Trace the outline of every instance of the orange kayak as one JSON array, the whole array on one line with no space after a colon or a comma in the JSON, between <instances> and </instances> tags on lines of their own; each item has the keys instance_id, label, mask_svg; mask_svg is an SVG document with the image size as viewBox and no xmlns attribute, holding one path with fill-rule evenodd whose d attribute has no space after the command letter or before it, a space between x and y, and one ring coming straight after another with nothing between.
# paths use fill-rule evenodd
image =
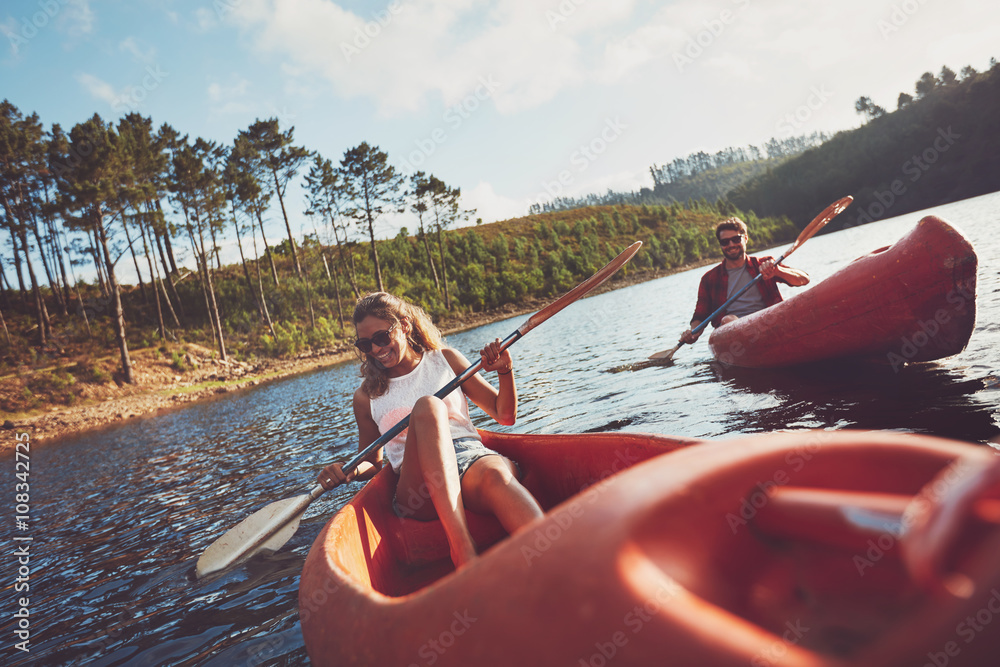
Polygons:
<instances>
[{"instance_id":1,"label":"orange kayak","mask_svg":"<svg viewBox=\"0 0 1000 667\"><path fill-rule=\"evenodd\" d=\"M796 364L846 358L876 360L896 368L910 362L929 361L955 355L966 347L975 325L976 303L977 256L971 244L961 233L936 216L926 216L909 233L894 244L860 257L823 281L775 305L714 329L708 341L714 357L723 363L750 368L780 367Z\"/></svg>"},{"instance_id":2,"label":"orange kayak","mask_svg":"<svg viewBox=\"0 0 1000 667\"><path fill-rule=\"evenodd\" d=\"M452 572L441 526L396 518L388 509L393 479L381 473L327 524L308 555L300 583L300 616L309 657L316 665L633 665L948 666L995 665L1000 646L1000 467L991 449L924 436L840 431L769 434L681 448L695 441L620 434L569 436L488 436L489 444L520 459L528 485L548 509L543 520L498 543L459 572ZM495 523L473 516L476 536L482 545L503 536Z\"/></svg>"},{"instance_id":3,"label":"orange kayak","mask_svg":"<svg viewBox=\"0 0 1000 667\"><path fill-rule=\"evenodd\" d=\"M490 626L509 617L527 620L535 613L531 606L501 606L484 615L494 591L505 588L507 593L526 592L526 584L535 589L531 596L544 598L558 607L557 600L539 587L552 566L564 568L563 535L577 531L577 505L567 505L548 516L537 532L524 532L525 556L507 546L502 556L496 544L508 536L494 518L467 512L468 525L483 556L455 574L441 523L398 518L389 507L397 478L387 467L372 479L323 529L309 553L300 581L300 618L311 661L316 665L397 665L422 664L459 665L491 664L494 647ZM525 485L547 512L573 496L587 510L601 505L601 496L585 489L639 462L702 441L690 438L637 434L601 433L566 435L522 435L480 431L484 444L518 462ZM497 555L506 564L524 566L542 578L535 581L507 581L495 564ZM446 657L441 651L461 634L466 635L462 650L449 650ZM536 553L545 567L532 566Z\"/></svg>"}]
</instances>

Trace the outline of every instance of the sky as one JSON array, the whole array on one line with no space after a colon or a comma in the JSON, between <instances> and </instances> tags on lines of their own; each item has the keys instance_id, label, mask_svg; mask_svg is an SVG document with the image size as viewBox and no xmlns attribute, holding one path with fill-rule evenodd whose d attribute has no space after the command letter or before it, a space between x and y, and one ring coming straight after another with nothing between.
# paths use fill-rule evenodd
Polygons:
<instances>
[{"instance_id":1,"label":"sky","mask_svg":"<svg viewBox=\"0 0 1000 667\"><path fill-rule=\"evenodd\" d=\"M983 71L1000 51L1000 5L972 0L684 0L661 2L634 0L408 0L334 2L330 0L204 0L200 2L137 0L6 0L0 13L0 94L26 114L36 111L44 124L60 123L66 130L96 113L110 122L134 110L189 135L228 144L256 119L277 117L283 128L294 126L295 141L338 164L345 151L365 141L380 148L405 176L420 169L463 191L463 205L486 223L526 214L530 205L554 197L653 187L649 167L701 150L712 153L729 146L761 145L770 138L850 129L862 123L853 104L863 94L892 111L900 92L912 93L919 75L948 66L957 73L967 65ZM292 188L293 232L310 233L302 189ZM387 222L377 235L387 238L413 219ZM276 239L284 226L272 215Z\"/></svg>"}]
</instances>

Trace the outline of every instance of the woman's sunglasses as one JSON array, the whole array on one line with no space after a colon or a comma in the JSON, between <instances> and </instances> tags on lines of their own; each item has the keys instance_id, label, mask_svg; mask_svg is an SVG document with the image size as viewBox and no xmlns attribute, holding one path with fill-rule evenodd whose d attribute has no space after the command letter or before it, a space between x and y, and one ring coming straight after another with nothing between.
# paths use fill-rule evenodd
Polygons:
<instances>
[{"instance_id":1,"label":"woman's sunglasses","mask_svg":"<svg viewBox=\"0 0 1000 667\"><path fill-rule=\"evenodd\" d=\"M732 243L739 244L743 237L741 234L723 239L719 239L719 244L724 247Z\"/></svg>"},{"instance_id":2,"label":"woman's sunglasses","mask_svg":"<svg viewBox=\"0 0 1000 667\"><path fill-rule=\"evenodd\" d=\"M361 351L366 354L370 353L374 345L381 347L389 345L391 341L391 333L397 326L398 322L392 325L389 329L376 332L369 338L365 338L357 339L354 344Z\"/></svg>"}]
</instances>

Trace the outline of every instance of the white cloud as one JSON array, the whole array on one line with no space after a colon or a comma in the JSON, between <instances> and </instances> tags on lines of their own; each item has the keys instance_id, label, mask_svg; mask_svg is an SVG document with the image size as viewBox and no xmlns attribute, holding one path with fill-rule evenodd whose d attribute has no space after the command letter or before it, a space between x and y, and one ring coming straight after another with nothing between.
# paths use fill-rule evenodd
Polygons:
<instances>
[{"instance_id":1,"label":"white cloud","mask_svg":"<svg viewBox=\"0 0 1000 667\"><path fill-rule=\"evenodd\" d=\"M342 96L373 98L384 115L419 110L435 97L448 107L474 91L482 79L491 77L502 85L491 96L500 113L511 113L544 103L568 87L579 86L594 78L584 42L608 39L609 26L630 16L634 2L577 4L563 2L544 7L531 0L495 0L486 8L469 0L417 0L390 3L363 16L334 3L321 0L289 0L275 4L261 0L245 0L227 18L252 34L260 51L288 57L294 65L325 77ZM564 21L554 25L546 15L562 7L567 11Z\"/></svg>"},{"instance_id":2,"label":"white cloud","mask_svg":"<svg viewBox=\"0 0 1000 667\"><path fill-rule=\"evenodd\" d=\"M745 82L761 80L761 74L751 66L751 60L746 57L737 55L730 52L723 52L705 59L705 67L716 70L720 78L736 78Z\"/></svg>"},{"instance_id":3,"label":"white cloud","mask_svg":"<svg viewBox=\"0 0 1000 667\"><path fill-rule=\"evenodd\" d=\"M122 41L119 45L120 50L131 54L136 60L147 63L152 61L156 54L156 50L153 46L148 46L144 49L140 46L139 42L135 37L129 36Z\"/></svg>"},{"instance_id":4,"label":"white cloud","mask_svg":"<svg viewBox=\"0 0 1000 667\"><path fill-rule=\"evenodd\" d=\"M111 105L115 104L121 97L110 84L95 76L88 73L81 73L76 75L76 79L86 90L90 95Z\"/></svg>"},{"instance_id":5,"label":"white cloud","mask_svg":"<svg viewBox=\"0 0 1000 667\"><path fill-rule=\"evenodd\" d=\"M208 31L218 26L218 17L217 13L212 11L205 7L202 7L195 10L195 19L199 30L204 31Z\"/></svg>"},{"instance_id":6,"label":"white cloud","mask_svg":"<svg viewBox=\"0 0 1000 667\"><path fill-rule=\"evenodd\" d=\"M604 63L597 73L596 78L603 83L615 83L649 62L667 57L682 46L686 38L684 31L668 24L661 25L653 24L644 26L620 40L606 43L604 53Z\"/></svg>"},{"instance_id":7,"label":"white cloud","mask_svg":"<svg viewBox=\"0 0 1000 667\"><path fill-rule=\"evenodd\" d=\"M212 82L208 87L207 92L210 101L217 103L219 102L230 101L234 98L244 97L248 90L250 83L248 80L234 75L227 84Z\"/></svg>"},{"instance_id":8,"label":"white cloud","mask_svg":"<svg viewBox=\"0 0 1000 667\"><path fill-rule=\"evenodd\" d=\"M87 0L66 0L65 4L57 19L62 30L73 37L77 37L89 34L93 32L95 20L94 14Z\"/></svg>"},{"instance_id":9,"label":"white cloud","mask_svg":"<svg viewBox=\"0 0 1000 667\"><path fill-rule=\"evenodd\" d=\"M20 27L17 20L14 17L10 16L0 23L0 34L7 38L10 44L11 53L15 56L18 54L20 37L19 34Z\"/></svg>"},{"instance_id":10,"label":"white cloud","mask_svg":"<svg viewBox=\"0 0 1000 667\"><path fill-rule=\"evenodd\" d=\"M581 183L576 194L596 193L601 195L609 190L620 192L638 191L642 188L652 188L653 184L651 176L648 170L629 170L608 174L587 182Z\"/></svg>"},{"instance_id":11,"label":"white cloud","mask_svg":"<svg viewBox=\"0 0 1000 667\"><path fill-rule=\"evenodd\" d=\"M236 75L232 75L227 83L211 82L206 89L207 96L210 103L210 112L215 115L233 115L250 114L254 112L255 106L252 101L246 97L250 86L250 81Z\"/></svg>"},{"instance_id":12,"label":"white cloud","mask_svg":"<svg viewBox=\"0 0 1000 667\"><path fill-rule=\"evenodd\" d=\"M481 218L486 222L492 222L522 216L527 213L528 205L524 202L497 194L491 184L486 182L480 182L470 190L463 189L461 200L463 208L476 210L473 220L477 217Z\"/></svg>"}]
</instances>

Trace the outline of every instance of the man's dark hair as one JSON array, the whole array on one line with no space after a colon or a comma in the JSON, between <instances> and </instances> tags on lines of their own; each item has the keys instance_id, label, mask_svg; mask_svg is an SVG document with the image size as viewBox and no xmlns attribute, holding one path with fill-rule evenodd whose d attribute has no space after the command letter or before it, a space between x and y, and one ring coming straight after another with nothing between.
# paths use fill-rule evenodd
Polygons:
<instances>
[{"instance_id":1,"label":"man's dark hair","mask_svg":"<svg viewBox=\"0 0 1000 667\"><path fill-rule=\"evenodd\" d=\"M746 225L743 221L736 217L730 217L718 223L715 232L718 241L720 238L720 232L724 230L729 230L737 232L745 236L748 234Z\"/></svg>"}]
</instances>

